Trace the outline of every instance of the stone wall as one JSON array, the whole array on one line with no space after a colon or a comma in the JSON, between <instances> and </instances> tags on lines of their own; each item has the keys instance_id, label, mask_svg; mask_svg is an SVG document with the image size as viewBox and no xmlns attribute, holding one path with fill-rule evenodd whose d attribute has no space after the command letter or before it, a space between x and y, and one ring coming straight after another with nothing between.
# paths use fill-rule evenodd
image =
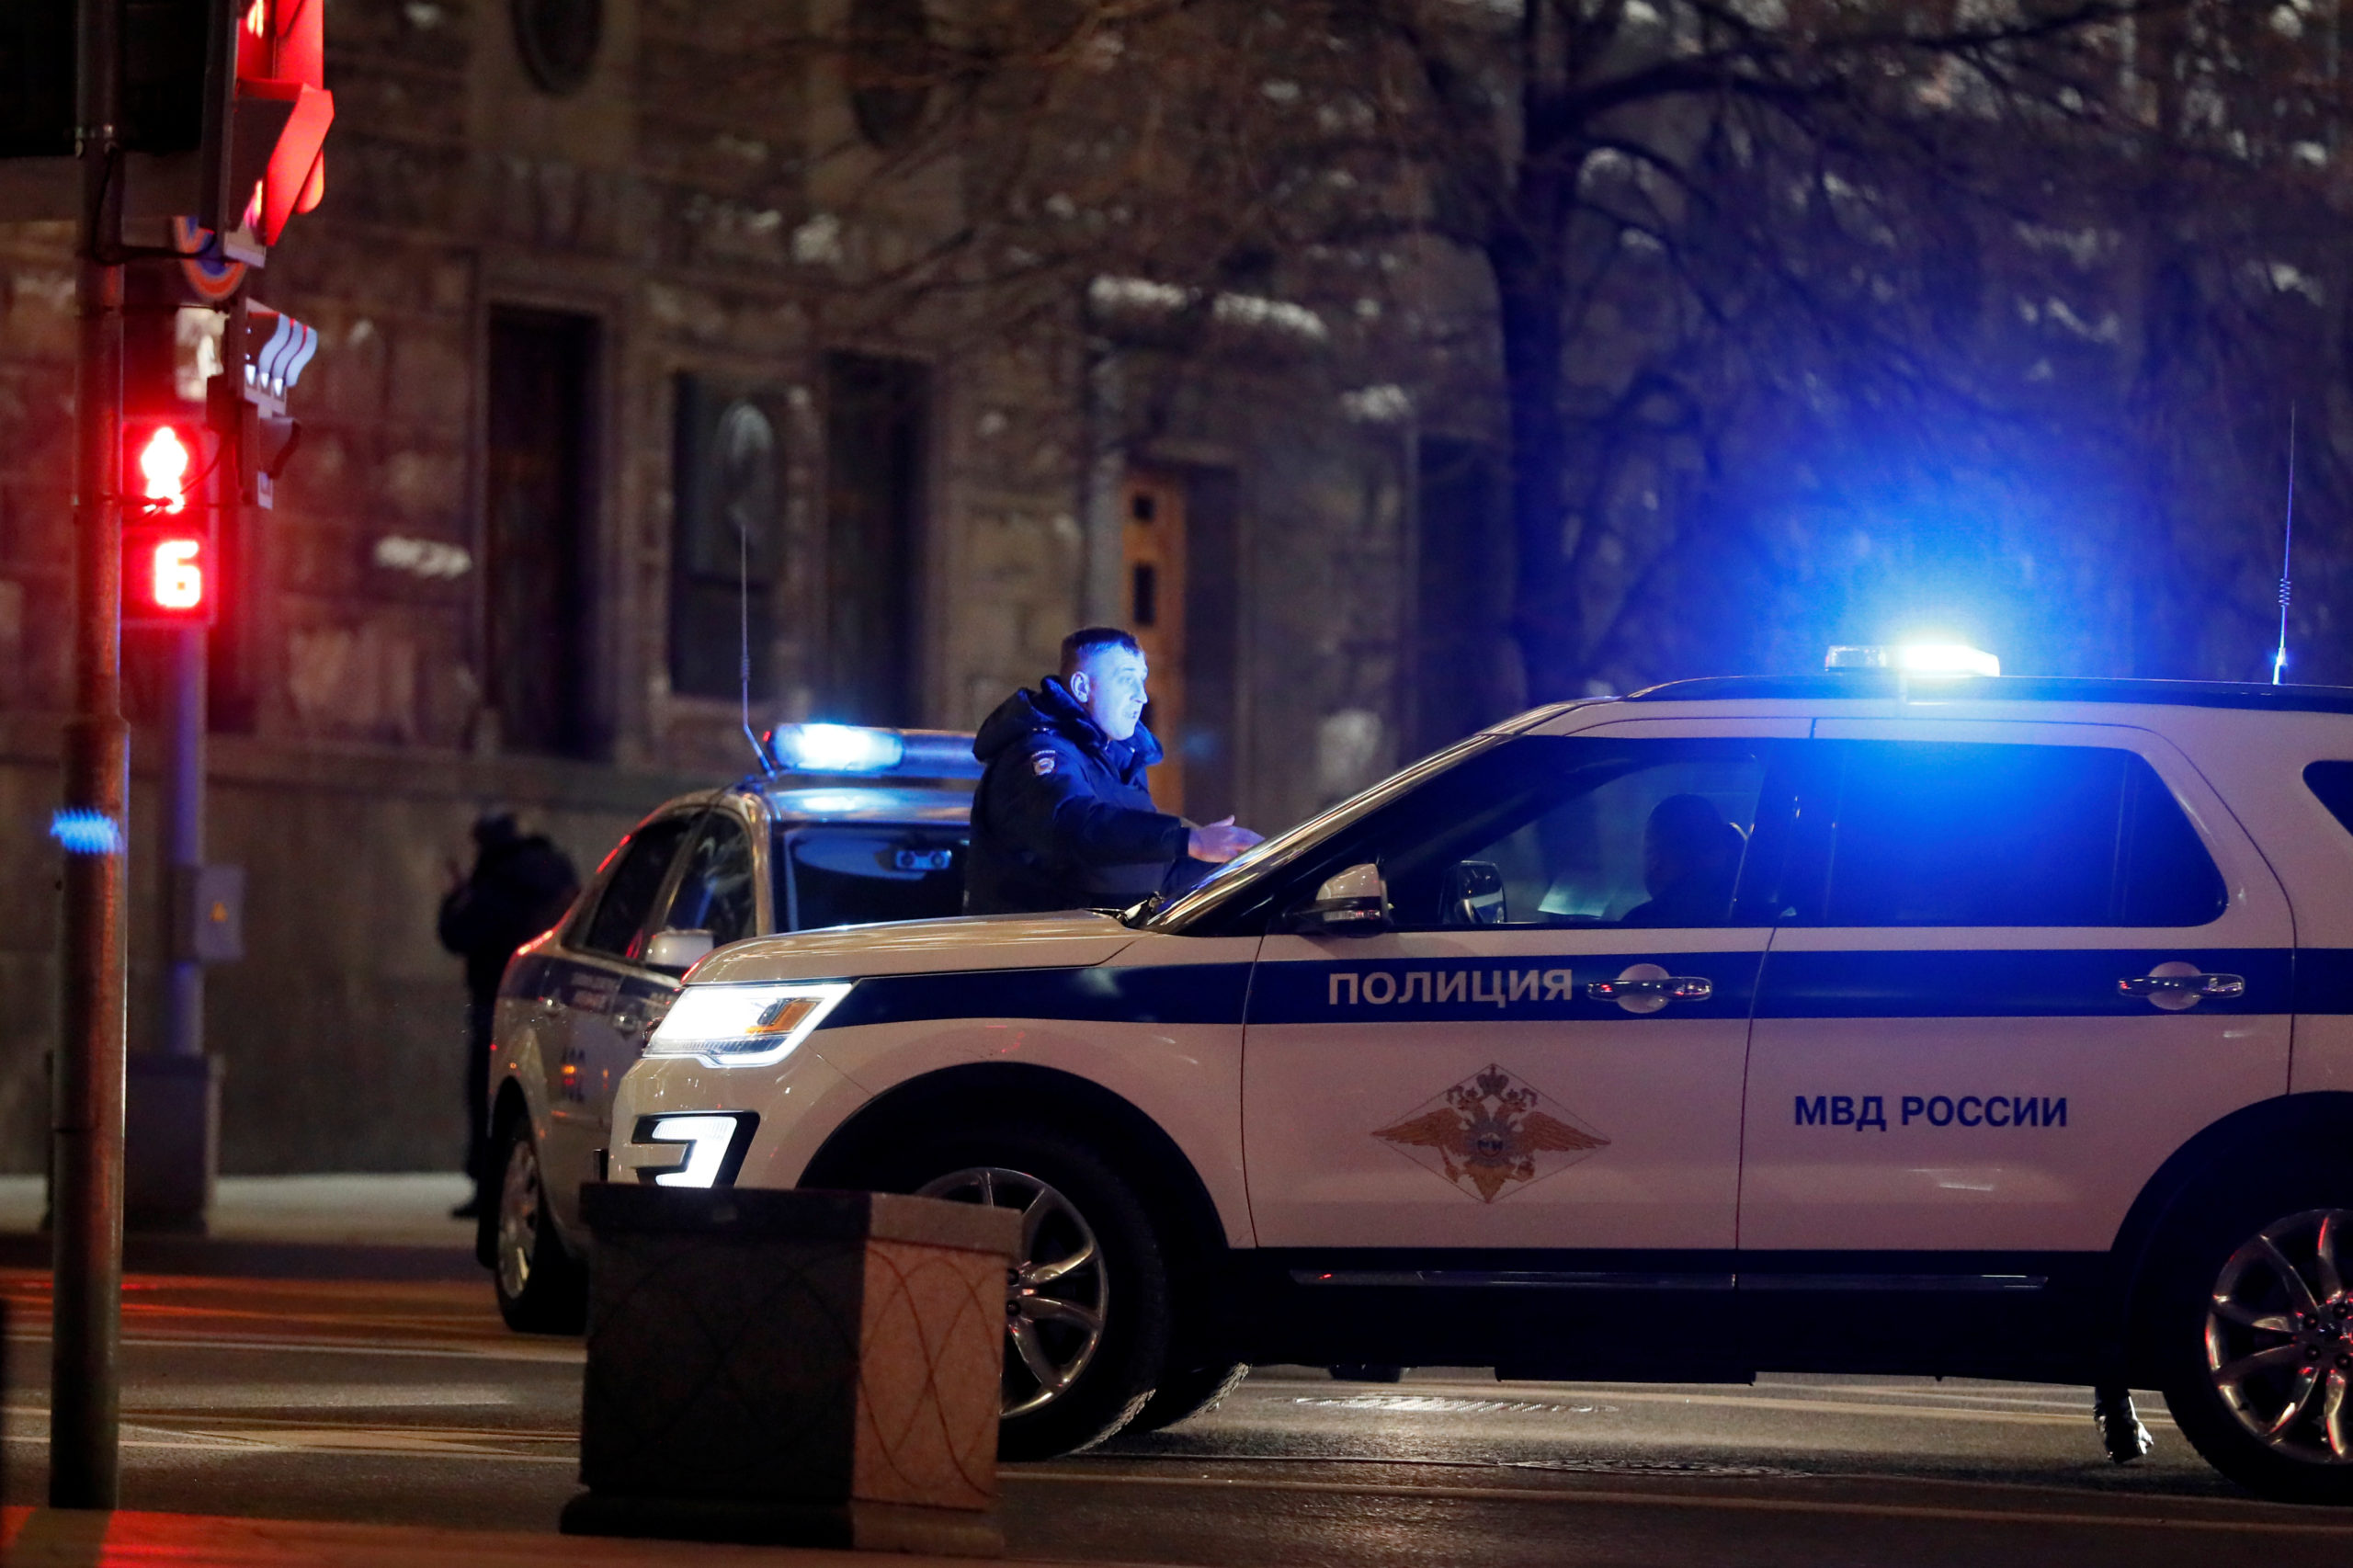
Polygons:
<instances>
[{"instance_id":1,"label":"stone wall","mask_svg":"<svg viewBox=\"0 0 2353 1568\"><path fill-rule=\"evenodd\" d=\"M433 910L476 810L498 800L545 824L586 871L634 818L676 791L736 777L746 764L734 701L673 693L668 680L677 378L756 389L779 421L781 526L797 540L824 513L824 357L838 349L922 360L932 377L913 663L923 722L965 728L1046 669L1080 611L1086 418L1080 300L1029 301L1008 330L978 295L894 308L854 279L912 255L959 219L965 183L938 164L872 198L888 163L857 151L836 65L777 42L832 6L605 0L605 41L585 85L560 98L530 85L502 0L337 0L328 68L338 103L325 205L295 222L253 292L319 328L322 345L293 400L306 437L255 538L256 589L230 632L250 671L251 702L211 739L210 858L248 868L247 960L211 975L207 1037L227 1062L222 1168L234 1172L449 1167L459 1145L458 965L433 943ZM1344 415L1348 346L1235 346L1170 363L1126 432L1136 461L1213 475L1233 495L1232 789L1243 821L1276 830L1392 766L1411 528L1404 429ZM0 1169L37 1169L42 1156L41 1057L53 1029L56 852L42 832L57 794L57 732L70 700L67 626L73 303L68 231L0 220ZM567 312L597 330L585 664L596 742L582 760L516 755L494 699L484 573L489 323L500 309ZM134 740L132 1041L147 1044L157 939L152 733ZM815 609L804 571L777 603L779 680L757 717L793 716ZM131 718L153 724L159 686L135 635L125 654Z\"/></svg>"}]
</instances>

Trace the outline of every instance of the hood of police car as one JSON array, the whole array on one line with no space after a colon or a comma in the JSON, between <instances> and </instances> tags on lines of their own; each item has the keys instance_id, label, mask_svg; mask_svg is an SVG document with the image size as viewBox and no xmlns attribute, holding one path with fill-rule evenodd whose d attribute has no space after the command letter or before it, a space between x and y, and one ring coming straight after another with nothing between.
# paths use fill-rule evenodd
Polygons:
<instances>
[{"instance_id":1,"label":"hood of police car","mask_svg":"<svg viewBox=\"0 0 2353 1568\"><path fill-rule=\"evenodd\" d=\"M1067 914L963 917L843 927L750 939L721 949L699 962L688 976L689 983L734 983L984 970L1085 967L1106 962L1135 940L1138 935L1111 915L1092 911Z\"/></svg>"}]
</instances>

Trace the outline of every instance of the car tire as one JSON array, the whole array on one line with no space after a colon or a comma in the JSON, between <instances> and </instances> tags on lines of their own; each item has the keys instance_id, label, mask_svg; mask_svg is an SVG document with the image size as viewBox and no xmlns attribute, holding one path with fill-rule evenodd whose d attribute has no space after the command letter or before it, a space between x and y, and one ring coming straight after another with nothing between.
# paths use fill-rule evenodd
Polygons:
<instances>
[{"instance_id":1,"label":"car tire","mask_svg":"<svg viewBox=\"0 0 2353 1568\"><path fill-rule=\"evenodd\" d=\"M1009 1125L993 1130L958 1130L904 1141L921 1154L897 1156L872 1184L880 1188L1020 1209L1025 1214L1023 1251L1008 1281L1005 1405L999 1426L999 1456L1008 1461L1049 1458L1093 1447L1131 1423L1151 1397L1164 1370L1172 1332L1167 1270L1158 1229L1127 1179L1090 1144L1049 1128Z\"/></svg>"},{"instance_id":2,"label":"car tire","mask_svg":"<svg viewBox=\"0 0 2353 1568\"><path fill-rule=\"evenodd\" d=\"M1124 1430L1131 1435L1162 1430L1213 1410L1243 1382L1251 1369L1247 1363L1220 1362L1165 1372L1151 1397Z\"/></svg>"},{"instance_id":3,"label":"car tire","mask_svg":"<svg viewBox=\"0 0 2353 1568\"><path fill-rule=\"evenodd\" d=\"M2262 1496L2282 1501L2353 1506L2353 1171L2328 1179L2267 1186L2264 1194L2207 1204L2175 1228L2159 1273L2150 1332L2169 1410L2184 1436L2216 1470Z\"/></svg>"},{"instance_id":4,"label":"car tire","mask_svg":"<svg viewBox=\"0 0 2353 1568\"><path fill-rule=\"evenodd\" d=\"M528 1118L517 1115L506 1119L494 1143L494 1170L497 1173L491 1267L500 1315L509 1327L522 1333L578 1334L585 1326L587 1293L586 1268L565 1248L550 1211L539 1154Z\"/></svg>"}]
</instances>

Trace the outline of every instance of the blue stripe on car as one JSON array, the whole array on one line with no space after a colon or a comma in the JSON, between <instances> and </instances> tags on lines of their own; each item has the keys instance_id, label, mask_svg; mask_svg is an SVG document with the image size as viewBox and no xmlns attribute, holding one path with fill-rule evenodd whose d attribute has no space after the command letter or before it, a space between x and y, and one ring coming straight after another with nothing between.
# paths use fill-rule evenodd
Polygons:
<instances>
[{"instance_id":1,"label":"blue stripe on car","mask_svg":"<svg viewBox=\"0 0 2353 1568\"><path fill-rule=\"evenodd\" d=\"M2294 955L2287 949L2075 949L1773 952L1767 960L1756 1015L1768 1018L2161 1017L2146 999L2121 994L2118 983L2174 960L2188 961L2201 971L2239 975L2247 983L2243 997L2202 999L2197 1010L2273 1015L2290 1011Z\"/></svg>"},{"instance_id":2,"label":"blue stripe on car","mask_svg":"<svg viewBox=\"0 0 2353 1568\"><path fill-rule=\"evenodd\" d=\"M824 1028L962 1018L1004 1018L1200 1025L1240 1023L1252 967L1246 963L1179 966L1149 966L964 971L864 978L823 1023Z\"/></svg>"},{"instance_id":3,"label":"blue stripe on car","mask_svg":"<svg viewBox=\"0 0 2353 1568\"><path fill-rule=\"evenodd\" d=\"M2353 1014L2353 949L2076 949L1663 953L1280 962L1226 964L954 971L863 978L822 1028L970 1018L1212 1025L1245 1021L1259 1024L1497 1021L1619 1023L1745 1017L2163 1017L2145 999L2123 994L2117 983L2173 960L2245 979L2245 996L2202 1000L2199 1012ZM1588 983L1614 979L1636 962L1711 981L1713 995L1642 1015L1583 994Z\"/></svg>"}]
</instances>

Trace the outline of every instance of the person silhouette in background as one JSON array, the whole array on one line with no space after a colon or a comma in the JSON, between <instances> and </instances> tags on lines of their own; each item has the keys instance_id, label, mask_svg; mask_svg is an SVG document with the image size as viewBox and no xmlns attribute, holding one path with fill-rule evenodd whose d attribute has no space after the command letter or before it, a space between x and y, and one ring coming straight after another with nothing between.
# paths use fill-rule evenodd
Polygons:
<instances>
[{"instance_id":1,"label":"person silhouette in background","mask_svg":"<svg viewBox=\"0 0 2353 1568\"><path fill-rule=\"evenodd\" d=\"M474 1187L470 1199L452 1211L454 1218L477 1218L489 1200L488 1188L496 1173L489 1171L488 1080L497 991L506 964L520 946L556 924L580 890L573 862L543 835L522 833L511 812L495 809L483 812L471 829L477 853L472 872L460 878L451 867L452 885L440 904L437 931L442 947L463 959L468 997L464 1102L469 1124L463 1166Z\"/></svg>"}]
</instances>

